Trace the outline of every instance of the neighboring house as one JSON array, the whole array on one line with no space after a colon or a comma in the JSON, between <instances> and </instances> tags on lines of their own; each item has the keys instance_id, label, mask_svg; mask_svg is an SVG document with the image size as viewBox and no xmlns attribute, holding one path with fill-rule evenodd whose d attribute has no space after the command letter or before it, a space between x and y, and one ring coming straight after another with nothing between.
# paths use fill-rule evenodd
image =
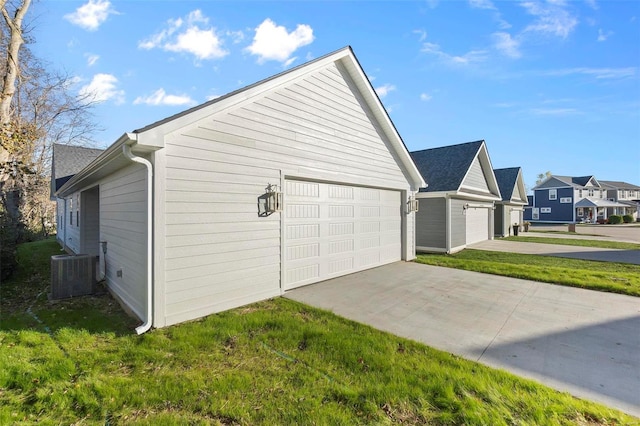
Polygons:
<instances>
[{"instance_id":1,"label":"neighboring house","mask_svg":"<svg viewBox=\"0 0 640 426\"><path fill-rule=\"evenodd\" d=\"M396 261L415 258L414 213L408 209L410 199L425 183L400 137L351 49L347 47L252 85L210 101L120 137L112 146L58 190L58 197L81 200L73 208L91 214L98 222L80 221L81 244L78 251L99 254L108 288L144 322L137 330L141 334L152 326L162 327L280 295L289 289ZM103 241L106 245L106 260L99 247Z\"/></svg>"},{"instance_id":2,"label":"neighboring house","mask_svg":"<svg viewBox=\"0 0 640 426\"><path fill-rule=\"evenodd\" d=\"M608 195L611 189L605 186L593 176L587 176L577 177L552 175L533 188L533 200L530 208L525 209L525 219L533 222L566 223L584 222L594 223L600 220L606 220L611 213L622 214L633 209L629 203L625 204ZM633 214L637 215L637 210Z\"/></svg>"},{"instance_id":3,"label":"neighboring house","mask_svg":"<svg viewBox=\"0 0 640 426\"><path fill-rule=\"evenodd\" d=\"M484 140L412 152L411 156L427 182L429 187L421 189L417 196L419 203L419 210L416 216L416 246L418 251L441 252L451 253L464 249L467 245L484 240L493 239L494 211L494 202L502 200Z\"/></svg>"},{"instance_id":4,"label":"neighboring house","mask_svg":"<svg viewBox=\"0 0 640 426\"><path fill-rule=\"evenodd\" d=\"M502 200L496 202L494 214L494 236L505 237L511 235L513 226L516 225L522 225L524 208L528 203L521 167L511 167L513 168L494 169L494 174L497 180Z\"/></svg>"},{"instance_id":5,"label":"neighboring house","mask_svg":"<svg viewBox=\"0 0 640 426\"><path fill-rule=\"evenodd\" d=\"M51 200L56 202L56 230L57 240L66 251L75 252L77 253L80 249L79 226L80 217L78 212L72 204L79 204L79 199L71 197L65 199L56 197L55 194L68 180L85 167L101 154L104 150L83 147L59 144L54 144L52 150L51 177Z\"/></svg>"},{"instance_id":6,"label":"neighboring house","mask_svg":"<svg viewBox=\"0 0 640 426\"><path fill-rule=\"evenodd\" d=\"M601 180L600 183L606 191L606 195L608 200L616 202L625 205L625 207L618 207L608 208L606 213L607 217L613 215L631 215L636 222L639 217L638 211L640 210L640 186L635 185L624 182L614 181L605 181Z\"/></svg>"}]
</instances>

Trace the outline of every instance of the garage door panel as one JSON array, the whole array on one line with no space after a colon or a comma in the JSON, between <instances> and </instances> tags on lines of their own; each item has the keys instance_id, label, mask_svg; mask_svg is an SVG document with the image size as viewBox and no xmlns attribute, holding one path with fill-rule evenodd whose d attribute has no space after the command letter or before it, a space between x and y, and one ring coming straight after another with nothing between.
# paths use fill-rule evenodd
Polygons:
<instances>
[{"instance_id":1,"label":"garage door panel","mask_svg":"<svg viewBox=\"0 0 640 426\"><path fill-rule=\"evenodd\" d=\"M335 184L286 180L285 186L285 259L284 288L289 289L401 259L401 201L400 192Z\"/></svg>"},{"instance_id":2,"label":"garage door panel","mask_svg":"<svg viewBox=\"0 0 640 426\"><path fill-rule=\"evenodd\" d=\"M466 244L471 244L477 242L484 241L489 239L489 208L479 208L470 208L466 210Z\"/></svg>"}]
</instances>

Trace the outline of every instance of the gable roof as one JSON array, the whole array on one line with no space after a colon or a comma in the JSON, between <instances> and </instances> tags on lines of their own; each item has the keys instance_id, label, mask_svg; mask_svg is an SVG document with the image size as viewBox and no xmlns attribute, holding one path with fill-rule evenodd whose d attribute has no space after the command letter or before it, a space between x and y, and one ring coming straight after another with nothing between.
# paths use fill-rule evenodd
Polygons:
<instances>
[{"instance_id":1,"label":"gable roof","mask_svg":"<svg viewBox=\"0 0 640 426\"><path fill-rule=\"evenodd\" d=\"M546 179L542 182L534 187L533 189L549 188L558 187L558 185L554 182L558 181L566 186L576 188L583 188L587 186L590 182L597 187L601 187L600 183L597 181L593 175L577 177L556 175L551 175Z\"/></svg>"},{"instance_id":2,"label":"gable roof","mask_svg":"<svg viewBox=\"0 0 640 426\"><path fill-rule=\"evenodd\" d=\"M314 72L333 63L348 76L352 88L363 102L363 107L371 118L403 170L408 181L414 191L427 185L410 156L405 144L349 45L331 53L222 96L123 135L88 167L78 174L59 190L64 194L71 192L76 184L87 179L94 179L108 172L107 168L114 168L127 162L118 158L123 156L122 145L130 145L133 151L140 153L150 152L164 147L164 136L172 132L190 125L211 115L253 100L256 96L283 85L301 79Z\"/></svg>"},{"instance_id":3,"label":"gable roof","mask_svg":"<svg viewBox=\"0 0 640 426\"><path fill-rule=\"evenodd\" d=\"M527 201L523 198L525 195L525 190L521 175L521 167L512 167L510 168L494 169L494 174L498 183L503 202L504 201L512 201L524 204ZM514 200L514 191L516 197Z\"/></svg>"},{"instance_id":4,"label":"gable roof","mask_svg":"<svg viewBox=\"0 0 640 426\"><path fill-rule=\"evenodd\" d=\"M499 189L493 173L484 140L476 141L441 147L434 148L411 152L411 156L419 170L429 184L428 188L423 188L419 192L459 192L464 183L467 176L475 161L479 160L486 178L489 191L498 199Z\"/></svg>"},{"instance_id":5,"label":"gable roof","mask_svg":"<svg viewBox=\"0 0 640 426\"><path fill-rule=\"evenodd\" d=\"M602 186L607 188L608 189L623 189L640 190L640 186L635 185L620 181L606 181L602 180L600 181L599 181Z\"/></svg>"},{"instance_id":6,"label":"gable roof","mask_svg":"<svg viewBox=\"0 0 640 426\"><path fill-rule=\"evenodd\" d=\"M99 149L68 145L58 144L53 144L51 172L51 196L68 181L72 177L83 169L105 150Z\"/></svg>"}]
</instances>

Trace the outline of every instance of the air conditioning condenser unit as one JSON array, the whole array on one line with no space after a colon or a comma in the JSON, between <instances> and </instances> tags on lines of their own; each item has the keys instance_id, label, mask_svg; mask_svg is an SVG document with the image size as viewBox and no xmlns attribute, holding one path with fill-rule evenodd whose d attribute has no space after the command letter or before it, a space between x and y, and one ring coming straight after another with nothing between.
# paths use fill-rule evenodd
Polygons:
<instances>
[{"instance_id":1,"label":"air conditioning condenser unit","mask_svg":"<svg viewBox=\"0 0 640 426\"><path fill-rule=\"evenodd\" d=\"M96 292L97 288L96 277L96 256L85 254L79 255L56 255L51 257L51 292L50 297L52 300L69 298L74 297L92 294Z\"/></svg>"}]
</instances>

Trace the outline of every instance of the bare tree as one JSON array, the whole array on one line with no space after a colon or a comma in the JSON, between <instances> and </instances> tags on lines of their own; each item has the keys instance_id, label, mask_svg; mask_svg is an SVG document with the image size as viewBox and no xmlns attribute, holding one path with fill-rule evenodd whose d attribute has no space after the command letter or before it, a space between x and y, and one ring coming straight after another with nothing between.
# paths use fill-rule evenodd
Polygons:
<instances>
[{"instance_id":1,"label":"bare tree","mask_svg":"<svg viewBox=\"0 0 640 426\"><path fill-rule=\"evenodd\" d=\"M542 173L537 175L536 186L540 184L552 176L552 173L550 171L546 171L548 172Z\"/></svg>"},{"instance_id":2,"label":"bare tree","mask_svg":"<svg viewBox=\"0 0 640 426\"><path fill-rule=\"evenodd\" d=\"M91 111L94 103L90 97L78 97L73 86L73 79L68 75L49 71L48 66L35 57L27 47L32 42L26 34L25 17L32 0L0 0L0 54L0 75L1 79L0 96L0 216L2 236L9 235L13 242L23 241L29 234L47 234L50 223L54 222L55 208L49 198L49 181L52 146L54 142L90 145L90 137L97 129L93 123ZM7 243L3 236L0 246Z\"/></svg>"}]
</instances>

